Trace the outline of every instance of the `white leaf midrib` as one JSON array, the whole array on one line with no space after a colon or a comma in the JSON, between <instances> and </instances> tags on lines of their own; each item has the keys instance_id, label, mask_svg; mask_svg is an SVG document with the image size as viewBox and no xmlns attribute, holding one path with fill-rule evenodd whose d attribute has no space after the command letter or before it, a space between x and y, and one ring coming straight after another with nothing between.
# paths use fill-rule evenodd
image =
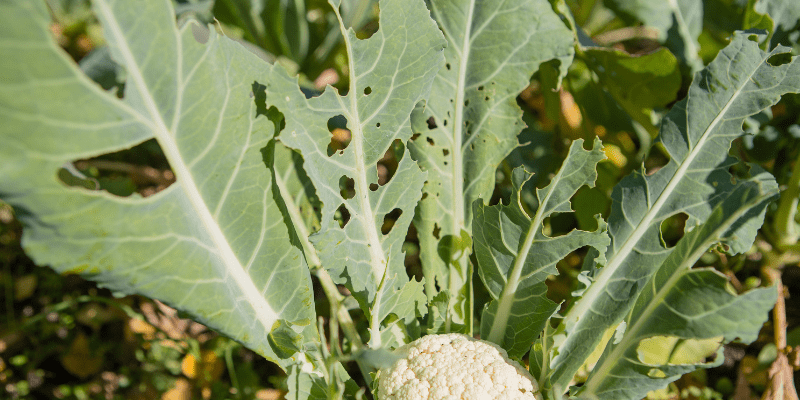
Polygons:
<instances>
[{"instance_id":1,"label":"white leaf midrib","mask_svg":"<svg viewBox=\"0 0 800 400\"><path fill-rule=\"evenodd\" d=\"M456 89L453 128L452 166L453 172L452 186L454 205L453 233L457 235L461 228L468 231L465 210L465 203L462 141L463 143L463 119L467 70L469 62L471 40L475 6L475 0L471 0L465 21L465 28L459 61L459 68Z\"/></svg>"},{"instance_id":2,"label":"white leaf midrib","mask_svg":"<svg viewBox=\"0 0 800 400\"><path fill-rule=\"evenodd\" d=\"M363 145L364 137L364 124L360 117L357 100L358 75L356 75L355 62L350 32L345 26L339 8L334 5L334 11L337 17L344 40L347 53L349 70L353 77L350 82L350 87L348 93L349 105L345 104L340 96L335 96L351 125L352 144L354 153L355 167L354 188L356 192L355 197L360 209L360 215L354 213L354 217L360 220L367 236L370 258L370 264L376 289L376 293L371 305L370 316L370 327L371 337L369 343L369 347L374 349L382 347L382 341L380 333L380 318L384 292L383 287L387 280L385 275L388 268L388 262L383 250L383 246L376 225L372 219L374 214L369 196L370 191L366 173L365 156Z\"/></svg>"},{"instance_id":3,"label":"white leaf midrib","mask_svg":"<svg viewBox=\"0 0 800 400\"><path fill-rule=\"evenodd\" d=\"M139 93L143 103L154 124L154 134L175 173L176 177L192 207L218 251L219 258L228 273L241 290L241 294L253 308L256 318L268 332L280 316L268 303L245 270L200 193L194 178L158 108L152 94L148 88L143 75L127 42L121 26L106 0L95 0L93 3L98 13L103 16L105 29L109 37L116 38L116 47L123 59L119 60L126 69L128 82L132 82ZM176 70L176 74L182 74L181 70ZM176 34L176 40L181 41L180 37ZM179 59L183 54L175 54Z\"/></svg>"}]
</instances>

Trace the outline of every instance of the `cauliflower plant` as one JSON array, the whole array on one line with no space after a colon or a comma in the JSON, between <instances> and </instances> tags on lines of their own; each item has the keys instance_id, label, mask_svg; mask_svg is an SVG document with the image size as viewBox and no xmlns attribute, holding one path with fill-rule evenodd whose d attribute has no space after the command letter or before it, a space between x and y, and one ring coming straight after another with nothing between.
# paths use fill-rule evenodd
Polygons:
<instances>
[{"instance_id":1,"label":"cauliflower plant","mask_svg":"<svg viewBox=\"0 0 800 400\"><path fill-rule=\"evenodd\" d=\"M527 370L516 362L508 358L506 351L495 344L475 339L466 335L455 333L425 336L401 347L397 351L401 358L390 367L379 371L377 379L377 400L484 400L539 399L538 387Z\"/></svg>"}]
</instances>

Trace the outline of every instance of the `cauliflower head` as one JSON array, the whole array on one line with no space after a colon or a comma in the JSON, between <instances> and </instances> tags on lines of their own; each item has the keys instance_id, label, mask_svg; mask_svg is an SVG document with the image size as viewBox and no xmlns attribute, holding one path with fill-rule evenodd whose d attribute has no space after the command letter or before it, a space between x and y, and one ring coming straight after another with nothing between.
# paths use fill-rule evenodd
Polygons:
<instances>
[{"instance_id":1,"label":"cauliflower head","mask_svg":"<svg viewBox=\"0 0 800 400\"><path fill-rule=\"evenodd\" d=\"M389 367L379 371L377 379L377 400L528 400L539 399L538 388L528 371L516 362L508 358L506 351L495 344L475 339L464 334L441 334L425 336L396 350L402 358Z\"/></svg>"}]
</instances>

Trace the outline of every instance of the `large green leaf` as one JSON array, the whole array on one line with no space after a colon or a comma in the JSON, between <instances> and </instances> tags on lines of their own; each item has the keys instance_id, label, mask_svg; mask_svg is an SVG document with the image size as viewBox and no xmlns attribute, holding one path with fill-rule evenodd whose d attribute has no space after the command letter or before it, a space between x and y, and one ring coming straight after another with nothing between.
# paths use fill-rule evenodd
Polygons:
<instances>
[{"instance_id":1,"label":"large green leaf","mask_svg":"<svg viewBox=\"0 0 800 400\"><path fill-rule=\"evenodd\" d=\"M542 230L545 219L555 213L572 212L570 199L580 187L586 185L593 187L597 177L596 164L605 158L599 138L591 151L582 149L583 140L574 140L569 153L560 170L546 187L536 190L536 204L531 218L524 212L520 196L521 187L530 175L521 168L515 170L512 177L514 188L513 201L508 205L487 206L476 200L474 207L475 253L478 264L478 271L493 299L483 311L481 322L481 338L499 344L513 357L519 358L527 352L547 321L555 312L558 305L546 297L547 289L546 280L548 276L558 274L556 264L574 250L584 246L593 246L601 255L610 242L602 223L596 232L574 230L567 234L555 237L547 237Z\"/></svg>"},{"instance_id":2,"label":"large green leaf","mask_svg":"<svg viewBox=\"0 0 800 400\"><path fill-rule=\"evenodd\" d=\"M290 363L284 350L272 347L271 343L317 340L310 279L300 251L290 244L288 233L271 193L271 179L260 152L272 135L272 124L263 116L257 117L251 90L252 82L263 79L270 66L212 30L206 43L198 43L193 34L195 23L176 29L170 1L156 0L135 3L123 0L94 0L93 7L104 28L112 56L126 71L127 80L122 101L88 80L50 37L48 12L42 1L20 0L0 3L0 70L5 82L0 88L0 112L2 116L0 158L0 196L15 207L24 226L24 248L37 263L51 266L59 271L81 273L116 292L143 294L166 302L284 366ZM152 137L159 142L178 180L175 184L151 197L116 197L105 192L65 186L57 177L61 167L73 161L129 148ZM271 334L274 326L293 327Z\"/></svg>"},{"instance_id":3,"label":"large green leaf","mask_svg":"<svg viewBox=\"0 0 800 400\"><path fill-rule=\"evenodd\" d=\"M341 96L331 87L318 97L306 99L294 79L278 68L272 76L267 89L267 103L283 111L286 125L279 140L303 154L307 171L323 204L320 232L311 238L323 265L338 283L347 283L370 319L371 346L380 347L380 324L390 313L409 321L425 311L422 283L409 281L405 271L401 248L426 176L404 148L396 171L388 183L378 185L377 163L396 140L404 144L411 136L409 117L416 104L427 97L434 77L443 62L444 39L421 1L384 0L380 4L381 11L380 28L370 39L358 40L351 28L344 33L349 58L350 86L347 96ZM346 120L352 136L347 148L329 156L327 151L332 135L328 128L337 118ZM385 216L396 209L402 213L388 234L380 232ZM355 194L351 197L340 191L340 183L351 179ZM340 207L351 216L342 228L334 216ZM331 1L338 15L339 1Z\"/></svg>"},{"instance_id":4,"label":"large green leaf","mask_svg":"<svg viewBox=\"0 0 800 400\"><path fill-rule=\"evenodd\" d=\"M699 47L698 38L702 32L703 24L703 2L695 0L603 0L605 4L619 15L630 22L638 21L646 25L657 29L659 33L659 39L668 48L685 64L694 72L703 68L702 60L698 57Z\"/></svg>"},{"instance_id":5,"label":"large green leaf","mask_svg":"<svg viewBox=\"0 0 800 400\"><path fill-rule=\"evenodd\" d=\"M706 223L685 235L647 284L626 321L627 328L622 338L609 345L579 392L579 398L617 400L642 398L651 390L660 389L681 376L698 368L719 365L724 361L721 344L736 340L749 343L755 340L777 298L775 287L752 290L738 296L730 291L727 277L711 268L691 269L696 261L713 245L720 242L727 246L732 254L744 252L750 248L763 221L766 207L779 193L774 177L763 171L755 179L742 184L722 203L717 206Z\"/></svg>"},{"instance_id":6,"label":"large green leaf","mask_svg":"<svg viewBox=\"0 0 800 400\"><path fill-rule=\"evenodd\" d=\"M747 34L737 33L731 42L706 69L696 74L686 99L675 105L662 122L659 138L670 158L668 163L651 175L636 172L623 179L612 192L613 203L608 222L612 243L606 254L607 262L600 270L589 266L593 275L593 282L567 314L561 325L567 335L553 361L553 383L563 388L601 340L598 334L616 326L628 311L649 278L671 251L662 244L659 228L662 221L681 212L688 216L687 226L691 227L705 221L715 205L735 187L728 169L733 161L727 154L732 140L740 136L744 119L776 103L784 93L800 91L800 61L793 59L788 63L774 66L768 62L773 56L788 52L784 46L765 53Z\"/></svg>"},{"instance_id":7,"label":"large green leaf","mask_svg":"<svg viewBox=\"0 0 800 400\"><path fill-rule=\"evenodd\" d=\"M516 97L529 83L530 78L542 62L553 59L560 60L561 73L565 74L573 55L572 34L546 0L484 1L471 0L430 0L429 6L448 42L445 52L446 65L437 74L427 107L418 109L413 116L415 139L410 147L414 156L428 175L425 191L426 195L418 208L415 223L419 237L428 298L432 299L437 293L436 284L450 295L453 321L464 324L471 313L464 304L469 296L468 248L461 239L462 232L471 233L471 203L480 197L487 202L493 192L497 165L518 145L517 136L524 127L521 110L516 102Z\"/></svg>"}]
</instances>

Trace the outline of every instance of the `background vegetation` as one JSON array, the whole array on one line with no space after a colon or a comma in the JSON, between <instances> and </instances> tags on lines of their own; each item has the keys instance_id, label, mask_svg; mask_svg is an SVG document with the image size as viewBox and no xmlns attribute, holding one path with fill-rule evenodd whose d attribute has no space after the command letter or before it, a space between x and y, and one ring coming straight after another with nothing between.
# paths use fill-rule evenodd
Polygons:
<instances>
[{"instance_id":1,"label":"background vegetation","mask_svg":"<svg viewBox=\"0 0 800 400\"><path fill-rule=\"evenodd\" d=\"M222 337L158 302L138 296L117 297L74 275L61 276L46 267L33 265L20 246L21 228L9 206L0 203L0 304L0 398L123 399L279 399L285 388L284 372L232 340ZM557 215L546 222L552 235L578 228L592 230L596 213L609 214L611 187L643 161L649 173L666 163L666 153L645 153L656 133L658 119L675 102L684 97L694 71L715 56L736 29L775 27L768 46L783 44L800 51L800 3L788 1L705 0L697 51L692 53L661 37L645 22L614 0L573 0L553 3L579 27L577 40L615 49L630 56L630 63L610 64L600 52L580 51L560 89L552 87L553 64L542 68L518 99L529 127L519 136L522 144L499 169L493 203L508 199L511 169L526 164L539 188L546 185L574 139L601 137L609 160L600 164L597 188L582 188L573 199L574 213ZM772 109L747 121L744 128L753 135L735 142L732 150L739 158L760 165L775 175L784 190L780 201L770 207L765 225L750 253L730 258L720 252L708 252L700 262L728 275L737 293L758 286L765 280L783 284L783 295L757 342L749 346L726 346L723 366L690 374L648 399L748 399L771 395L768 387L778 379L799 379L791 372L800 368L800 248L797 244L797 199L800 189L800 96L788 95ZM301 83L312 93L332 84L342 92L347 91L347 62L336 21L326 1L176 0L176 19L194 17L211 24L267 60L283 64L301 75ZM75 161L74 167L95 180L96 188L123 196L137 192L146 197L169 186L175 179L157 145L153 140L129 150L95 159ZM84 0L47 0L53 16L52 33L86 73L105 88L112 90L122 82L103 45L102 31ZM568 299L575 286L583 255L577 252L559 263L560 274L549 282L548 296L554 300ZM365 38L377 29L377 1L353 0L345 5L343 17ZM412 228L405 245L408 274L421 275L415 234ZM661 225L665 243L674 244L682 236L684 219L675 217ZM346 146L350 132L335 128L330 153ZM398 164L390 151L381 163L382 179L389 178ZM317 314L325 316L330 310L321 291L317 290ZM788 365L778 365L779 354L787 354Z\"/></svg>"}]
</instances>

